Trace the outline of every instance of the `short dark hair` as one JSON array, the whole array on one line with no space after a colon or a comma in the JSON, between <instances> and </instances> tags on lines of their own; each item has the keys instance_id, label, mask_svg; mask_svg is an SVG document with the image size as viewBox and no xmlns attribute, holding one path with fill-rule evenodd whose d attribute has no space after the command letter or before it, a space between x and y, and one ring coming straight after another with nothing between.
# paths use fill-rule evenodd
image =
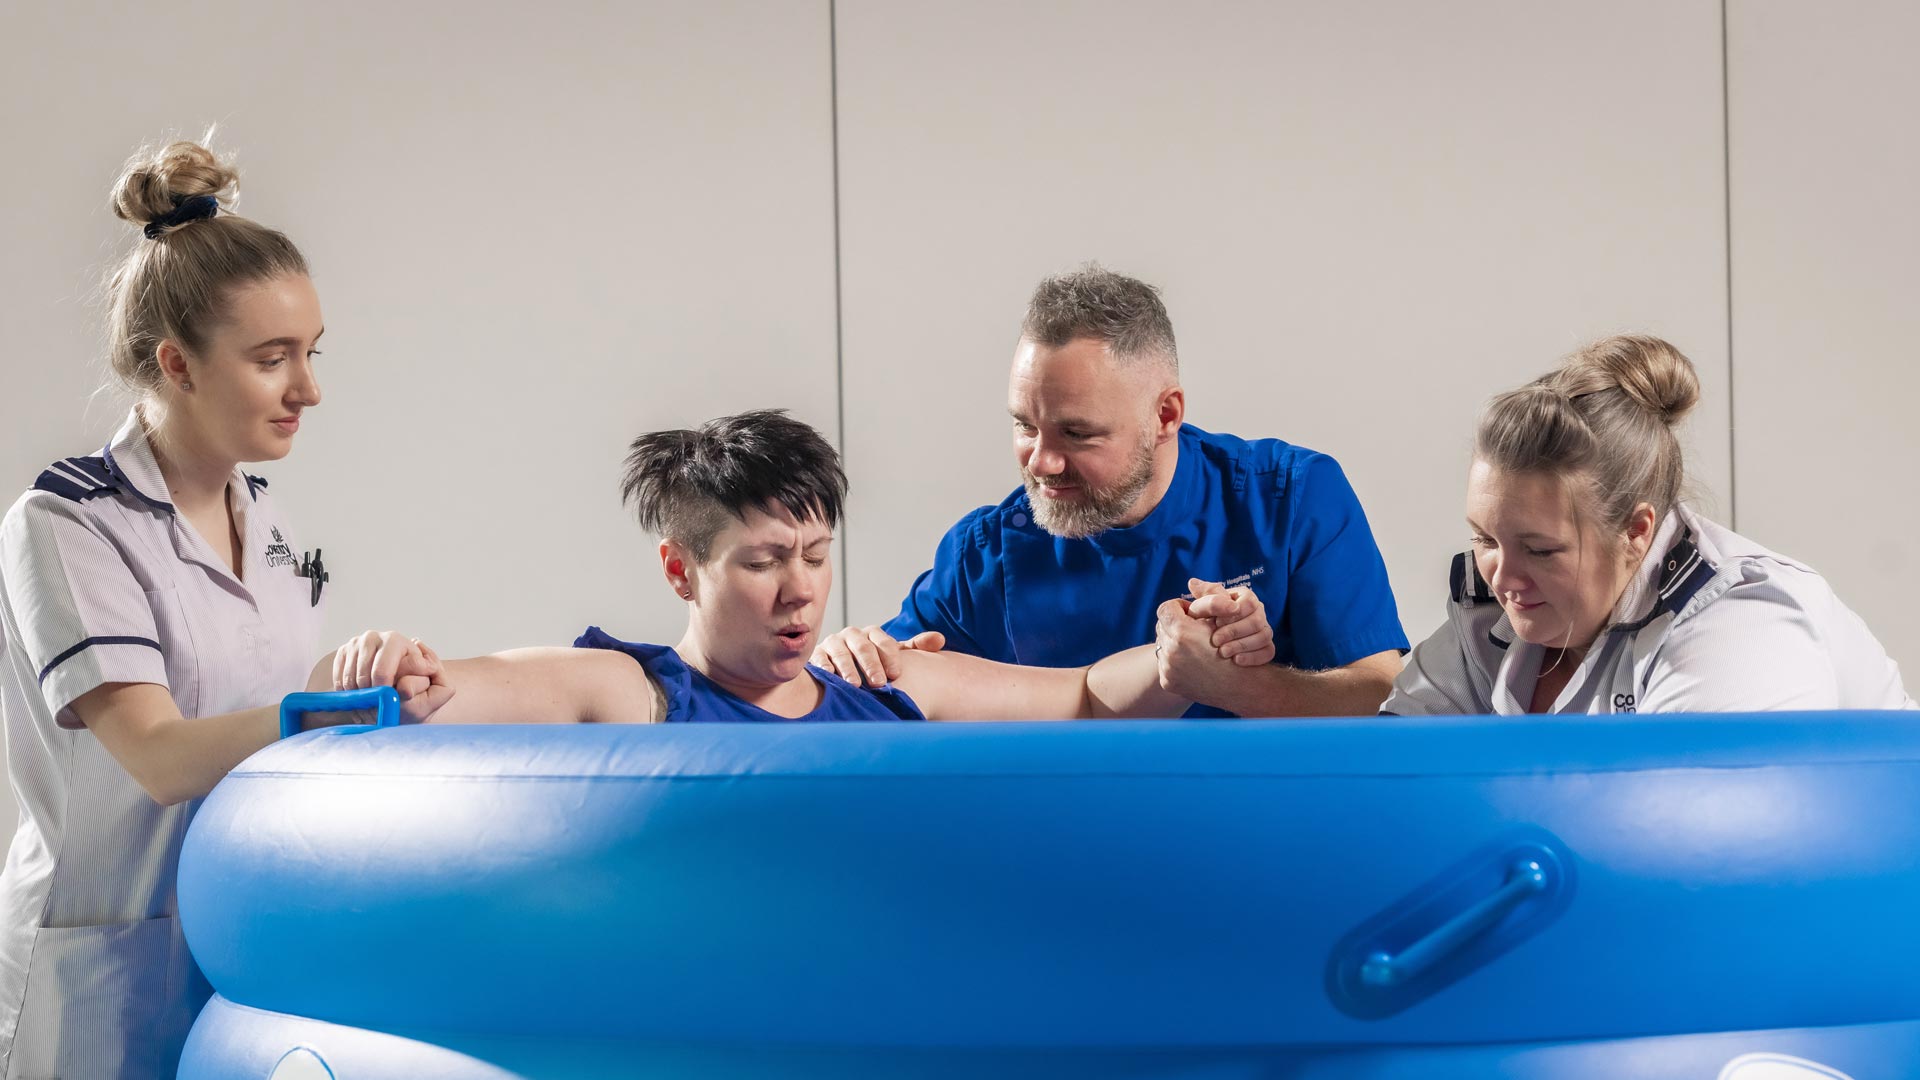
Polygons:
<instances>
[{"instance_id":1,"label":"short dark hair","mask_svg":"<svg viewBox=\"0 0 1920 1080\"><path fill-rule=\"evenodd\" d=\"M1171 322L1156 287L1089 262L1073 270L1044 279L1034 290L1022 328L1023 336L1039 345L1058 348L1078 338L1091 338L1105 342L1116 359L1128 363L1149 359L1161 361L1178 371L1177 351Z\"/></svg>"},{"instance_id":2,"label":"short dark hair","mask_svg":"<svg viewBox=\"0 0 1920 1080\"><path fill-rule=\"evenodd\" d=\"M621 485L623 504L633 506L644 529L687 545L696 559L705 560L728 517L742 521L747 510L778 504L800 521L817 520L836 528L841 515L848 484L837 451L818 431L778 410L759 410L713 419L696 430L657 431L639 436L630 444Z\"/></svg>"}]
</instances>

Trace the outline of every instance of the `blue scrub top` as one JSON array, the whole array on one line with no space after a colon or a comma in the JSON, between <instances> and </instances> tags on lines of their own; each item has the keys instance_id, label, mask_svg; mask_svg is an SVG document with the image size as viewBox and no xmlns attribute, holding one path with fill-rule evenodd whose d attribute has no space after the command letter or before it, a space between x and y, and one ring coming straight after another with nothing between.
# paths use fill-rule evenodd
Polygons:
<instances>
[{"instance_id":1,"label":"blue scrub top","mask_svg":"<svg viewBox=\"0 0 1920 1080\"><path fill-rule=\"evenodd\" d=\"M597 627L590 627L573 643L575 648L595 648L623 652L638 661L655 683L661 687L668 704L665 722L796 722L925 720L925 716L907 694L891 686L875 689L857 687L836 675L808 664L807 672L825 688L819 706L803 717L782 717L744 701L688 665L671 647L627 642L610 636Z\"/></svg>"},{"instance_id":2,"label":"blue scrub top","mask_svg":"<svg viewBox=\"0 0 1920 1080\"><path fill-rule=\"evenodd\" d=\"M942 538L931 569L920 576L886 631L902 641L926 629L943 632L951 649L1006 663L1053 667L1080 666L1154 640L1156 609L1166 599L1186 595L1189 577L1253 587L1274 625L1277 663L1312 670L1340 667L1377 652L1408 649L1382 559L1356 495L1333 458L1274 439L1250 441L1182 426L1175 474L1165 497L1140 523L1082 539L1055 538L1035 523L1025 489L965 516ZM1232 714L1196 705L1188 717L1220 717Z\"/></svg>"}]
</instances>

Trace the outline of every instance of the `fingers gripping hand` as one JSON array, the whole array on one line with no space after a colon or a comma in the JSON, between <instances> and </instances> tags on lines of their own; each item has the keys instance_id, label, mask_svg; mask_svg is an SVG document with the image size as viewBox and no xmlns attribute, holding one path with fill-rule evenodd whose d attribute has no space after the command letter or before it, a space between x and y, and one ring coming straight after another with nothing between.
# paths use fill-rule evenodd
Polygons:
<instances>
[{"instance_id":1,"label":"fingers gripping hand","mask_svg":"<svg viewBox=\"0 0 1920 1080\"><path fill-rule=\"evenodd\" d=\"M380 686L394 686L401 696L403 721L422 722L451 698L454 690L445 681L440 660L432 649L417 640L392 631L369 631L353 638L336 650L333 662L333 687L337 690L354 690Z\"/></svg>"},{"instance_id":2,"label":"fingers gripping hand","mask_svg":"<svg viewBox=\"0 0 1920 1080\"><path fill-rule=\"evenodd\" d=\"M451 699L455 691L445 680L443 666L435 651L417 639L410 639L414 648L402 657L394 685L402 699L402 718L405 723L424 723Z\"/></svg>"},{"instance_id":3,"label":"fingers gripping hand","mask_svg":"<svg viewBox=\"0 0 1920 1080\"><path fill-rule=\"evenodd\" d=\"M1157 610L1155 649L1159 679L1163 689L1192 701L1203 688L1204 668L1220 663L1208 639L1212 624L1192 616L1188 601L1176 598L1164 602Z\"/></svg>"},{"instance_id":4,"label":"fingers gripping hand","mask_svg":"<svg viewBox=\"0 0 1920 1080\"><path fill-rule=\"evenodd\" d=\"M1271 624L1267 617L1263 603L1250 587L1243 586L1227 589L1220 584L1193 580L1188 585L1196 598L1189 607L1193 616L1210 620L1213 628L1210 640L1220 658L1233 660L1237 666L1255 667L1270 663L1276 655Z\"/></svg>"},{"instance_id":5,"label":"fingers gripping hand","mask_svg":"<svg viewBox=\"0 0 1920 1080\"><path fill-rule=\"evenodd\" d=\"M370 685L372 662L380 647L383 632L367 631L350 639L335 651L333 667L333 690L349 690L360 689Z\"/></svg>"},{"instance_id":6,"label":"fingers gripping hand","mask_svg":"<svg viewBox=\"0 0 1920 1080\"><path fill-rule=\"evenodd\" d=\"M903 649L921 647L920 643L928 634L917 635L913 643L903 644L876 625L862 628L848 627L825 639L812 655L814 665L834 671L847 681L876 688L883 687L900 673L899 654ZM945 640L935 632L936 650Z\"/></svg>"},{"instance_id":7,"label":"fingers gripping hand","mask_svg":"<svg viewBox=\"0 0 1920 1080\"><path fill-rule=\"evenodd\" d=\"M393 631L369 631L351 639L335 652L334 689L351 690L393 685L403 660L409 652L418 649L413 640Z\"/></svg>"}]
</instances>

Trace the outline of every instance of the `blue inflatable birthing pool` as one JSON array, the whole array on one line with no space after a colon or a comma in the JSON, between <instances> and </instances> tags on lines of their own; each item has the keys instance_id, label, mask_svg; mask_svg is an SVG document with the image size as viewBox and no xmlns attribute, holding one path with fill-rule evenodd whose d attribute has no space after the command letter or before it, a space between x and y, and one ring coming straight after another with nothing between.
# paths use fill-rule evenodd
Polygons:
<instances>
[{"instance_id":1,"label":"blue inflatable birthing pool","mask_svg":"<svg viewBox=\"0 0 1920 1080\"><path fill-rule=\"evenodd\" d=\"M244 763L208 797L186 839L178 887L185 933L217 995L198 1020L181 1065L187 1080L1000 1076L1801 1080L1920 1076L1920 729L1911 713L1693 717L1016 724L724 725L327 729L278 742Z\"/></svg>"}]
</instances>

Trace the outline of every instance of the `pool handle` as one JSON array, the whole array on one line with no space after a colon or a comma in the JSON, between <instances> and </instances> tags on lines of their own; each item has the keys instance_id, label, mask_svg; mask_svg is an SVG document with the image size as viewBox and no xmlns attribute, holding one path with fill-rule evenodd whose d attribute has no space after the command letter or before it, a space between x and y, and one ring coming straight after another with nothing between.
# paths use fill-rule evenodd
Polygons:
<instances>
[{"instance_id":1,"label":"pool handle","mask_svg":"<svg viewBox=\"0 0 1920 1080\"><path fill-rule=\"evenodd\" d=\"M350 711L377 709L375 728L399 726L400 720L400 698L393 687L383 686L353 690L322 692L301 692L288 695L283 700L280 712L280 732L283 739L302 731L301 719L306 713Z\"/></svg>"},{"instance_id":2,"label":"pool handle","mask_svg":"<svg viewBox=\"0 0 1920 1080\"><path fill-rule=\"evenodd\" d=\"M1511 867L1507 880L1499 890L1437 928L1396 955L1377 950L1368 956L1360 971L1361 982L1373 987L1389 987L1410 981L1504 917L1526 900L1544 891L1548 884L1547 872L1538 859L1524 857Z\"/></svg>"}]
</instances>

